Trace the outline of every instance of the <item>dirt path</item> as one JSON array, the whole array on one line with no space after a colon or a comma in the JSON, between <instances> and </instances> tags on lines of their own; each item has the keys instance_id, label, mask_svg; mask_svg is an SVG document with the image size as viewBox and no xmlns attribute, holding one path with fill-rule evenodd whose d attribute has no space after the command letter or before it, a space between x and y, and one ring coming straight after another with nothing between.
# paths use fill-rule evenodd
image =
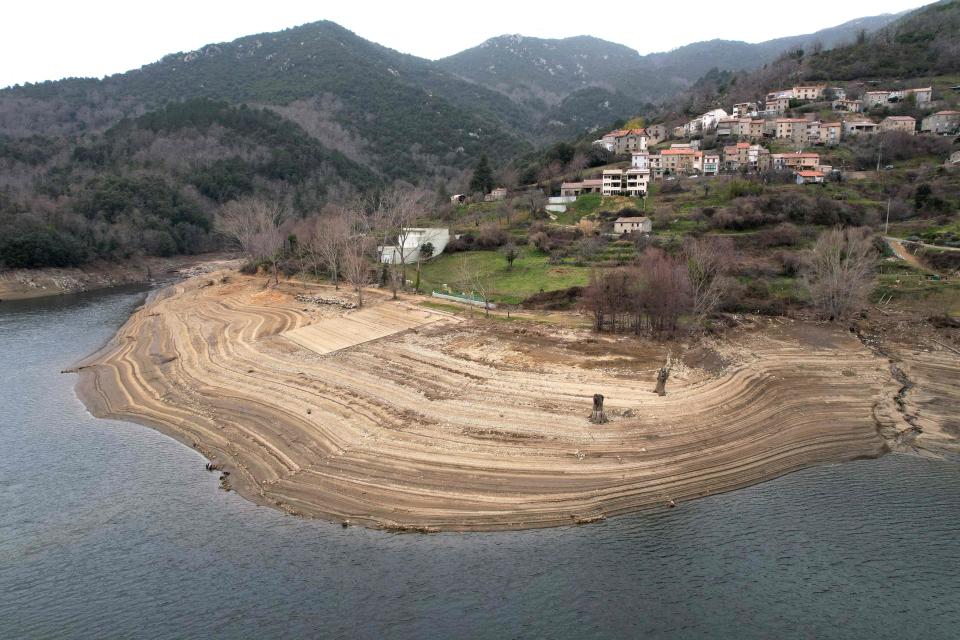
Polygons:
<instances>
[{"instance_id":1,"label":"dirt path","mask_svg":"<svg viewBox=\"0 0 960 640\"><path fill-rule=\"evenodd\" d=\"M880 455L888 446L879 431L897 428L902 418L893 402L899 389L886 362L840 327L784 322L736 333L728 340L678 353L678 347L635 338L599 336L567 327L470 319L429 324L396 319L401 331L322 354L287 338L307 327L335 326L339 346L352 323L328 322L355 312L295 301L303 284L265 288L262 280L230 274L226 281L206 276L170 287L134 315L103 350L83 364L77 392L95 415L133 420L169 433L224 466L224 481L250 499L294 513L381 528L418 531L515 529L588 522L644 507L693 498L754 483L813 464ZM664 398L652 393L656 371L671 351L675 362ZM604 393L610 422L599 427L587 421L593 393ZM410 303L371 294L369 308L394 306L377 318L397 318ZM328 348L319 333L309 340Z\"/></svg>"},{"instance_id":2,"label":"dirt path","mask_svg":"<svg viewBox=\"0 0 960 640\"><path fill-rule=\"evenodd\" d=\"M908 250L906 248L901 240L890 237L884 237L885 240L890 248L899 259L903 260L918 270L925 272L931 272L929 268L922 264L920 260Z\"/></svg>"}]
</instances>

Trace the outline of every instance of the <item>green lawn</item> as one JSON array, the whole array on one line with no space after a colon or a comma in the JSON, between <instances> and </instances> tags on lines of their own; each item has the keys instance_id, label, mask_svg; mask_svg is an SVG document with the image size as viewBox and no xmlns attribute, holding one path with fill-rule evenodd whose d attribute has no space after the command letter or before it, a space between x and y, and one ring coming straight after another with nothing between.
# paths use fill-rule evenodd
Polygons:
<instances>
[{"instance_id":1,"label":"green lawn","mask_svg":"<svg viewBox=\"0 0 960 640\"><path fill-rule=\"evenodd\" d=\"M498 251L475 251L441 255L423 265L421 276L421 291L441 290L444 284L455 290L470 288L464 282L462 265L465 260L469 271L478 273L489 288L491 299L495 302L515 304L540 291L550 291L585 285L589 279L589 268L563 265L557 266L548 264L548 257L535 249L520 248L521 255L514 263L512 269L508 269L503 254Z\"/></svg>"}]
</instances>

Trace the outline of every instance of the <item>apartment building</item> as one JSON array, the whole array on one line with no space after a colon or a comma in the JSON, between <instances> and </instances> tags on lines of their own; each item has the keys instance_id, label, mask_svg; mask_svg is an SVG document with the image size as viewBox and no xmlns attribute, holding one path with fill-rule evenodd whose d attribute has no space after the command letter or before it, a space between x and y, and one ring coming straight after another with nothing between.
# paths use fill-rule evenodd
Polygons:
<instances>
[{"instance_id":1,"label":"apartment building","mask_svg":"<svg viewBox=\"0 0 960 640\"><path fill-rule=\"evenodd\" d=\"M723 148L723 165L726 170L731 171L745 170L750 171L767 171L770 167L770 151L760 145L743 142Z\"/></svg>"},{"instance_id":2,"label":"apartment building","mask_svg":"<svg viewBox=\"0 0 960 640\"><path fill-rule=\"evenodd\" d=\"M673 149L665 149L659 154L661 165L662 174L682 174L690 173L696 170L696 161L699 156L702 162L702 153L691 148L683 149L685 148Z\"/></svg>"},{"instance_id":3,"label":"apartment building","mask_svg":"<svg viewBox=\"0 0 960 640\"><path fill-rule=\"evenodd\" d=\"M771 154L771 165L774 170L780 171L784 170L803 171L807 170L812 171L816 171L820 169L819 154L806 152L795 152L797 153L777 154Z\"/></svg>"},{"instance_id":4,"label":"apartment building","mask_svg":"<svg viewBox=\"0 0 960 640\"><path fill-rule=\"evenodd\" d=\"M782 115L789 109L790 99L789 97L778 97L774 98L768 98L765 103L766 109L766 114L771 115Z\"/></svg>"},{"instance_id":5,"label":"apartment building","mask_svg":"<svg viewBox=\"0 0 960 640\"><path fill-rule=\"evenodd\" d=\"M842 123L838 121L836 122L821 122L819 126L819 143L829 146L833 146L839 144L842 138Z\"/></svg>"},{"instance_id":6,"label":"apartment building","mask_svg":"<svg viewBox=\"0 0 960 640\"><path fill-rule=\"evenodd\" d=\"M915 118L908 116L889 116L880 121L880 130L885 132L888 131L900 131L914 136L916 127L916 122Z\"/></svg>"},{"instance_id":7,"label":"apartment building","mask_svg":"<svg viewBox=\"0 0 960 640\"><path fill-rule=\"evenodd\" d=\"M960 111L950 110L945 110L933 114L923 119L921 123L921 131L941 135L948 135L956 133L960 130Z\"/></svg>"},{"instance_id":8,"label":"apartment building","mask_svg":"<svg viewBox=\"0 0 960 640\"><path fill-rule=\"evenodd\" d=\"M705 175L715 176L719 174L720 166L720 155L715 153L709 153L705 152L702 157L702 173Z\"/></svg>"},{"instance_id":9,"label":"apartment building","mask_svg":"<svg viewBox=\"0 0 960 640\"><path fill-rule=\"evenodd\" d=\"M826 89L826 85L805 85L803 86L795 86L792 90L792 96L794 99L811 101L822 98Z\"/></svg>"},{"instance_id":10,"label":"apartment building","mask_svg":"<svg viewBox=\"0 0 960 640\"><path fill-rule=\"evenodd\" d=\"M647 143L650 145L658 144L667 139L667 127L663 124L658 124L654 125L651 125L645 128L648 139Z\"/></svg>"},{"instance_id":11,"label":"apartment building","mask_svg":"<svg viewBox=\"0 0 960 640\"><path fill-rule=\"evenodd\" d=\"M609 150L616 154L621 155L637 151L645 151L648 144L648 137L645 129L622 129L612 131L603 136L601 140L602 144Z\"/></svg>"},{"instance_id":12,"label":"apartment building","mask_svg":"<svg viewBox=\"0 0 960 640\"><path fill-rule=\"evenodd\" d=\"M757 103L753 102L745 102L743 103L738 103L733 105L732 110L732 117L736 119L749 118L756 118L759 114Z\"/></svg>"},{"instance_id":13,"label":"apartment building","mask_svg":"<svg viewBox=\"0 0 960 640\"><path fill-rule=\"evenodd\" d=\"M867 110L876 106L881 106L889 104L893 104L904 101L912 96L918 106L932 101L932 87L924 87L899 90L885 90L869 91L864 94L863 101L863 108Z\"/></svg>"},{"instance_id":14,"label":"apartment building","mask_svg":"<svg viewBox=\"0 0 960 640\"><path fill-rule=\"evenodd\" d=\"M806 142L808 121L804 119L792 118L779 118L775 120L775 130L774 137L778 139L784 139L791 140L797 143L802 144Z\"/></svg>"},{"instance_id":15,"label":"apartment building","mask_svg":"<svg viewBox=\"0 0 960 640\"><path fill-rule=\"evenodd\" d=\"M603 173L601 193L605 196L619 196L644 197L647 193L650 175L650 171L646 169L632 168L625 170L617 169L605 169Z\"/></svg>"}]
</instances>

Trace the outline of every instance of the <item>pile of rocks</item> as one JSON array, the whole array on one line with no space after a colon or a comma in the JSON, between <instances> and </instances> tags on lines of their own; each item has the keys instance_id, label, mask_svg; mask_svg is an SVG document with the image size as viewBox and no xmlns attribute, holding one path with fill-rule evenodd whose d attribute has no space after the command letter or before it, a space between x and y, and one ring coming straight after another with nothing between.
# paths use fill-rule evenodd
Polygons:
<instances>
[{"instance_id":1,"label":"pile of rocks","mask_svg":"<svg viewBox=\"0 0 960 640\"><path fill-rule=\"evenodd\" d=\"M348 310L357 308L357 303L339 298L329 298L317 295L311 295L299 294L295 296L296 301L304 303L308 303L320 305L335 305Z\"/></svg>"}]
</instances>

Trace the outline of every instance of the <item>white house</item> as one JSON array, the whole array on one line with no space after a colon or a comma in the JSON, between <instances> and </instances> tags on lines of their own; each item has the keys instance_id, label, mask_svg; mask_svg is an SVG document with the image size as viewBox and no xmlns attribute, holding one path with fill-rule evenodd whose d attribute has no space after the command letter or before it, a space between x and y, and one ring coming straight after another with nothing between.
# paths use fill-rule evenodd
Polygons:
<instances>
[{"instance_id":1,"label":"white house","mask_svg":"<svg viewBox=\"0 0 960 640\"><path fill-rule=\"evenodd\" d=\"M652 230L652 223L649 217L620 217L614 223L614 231L616 234L631 233L650 233Z\"/></svg>"},{"instance_id":2,"label":"white house","mask_svg":"<svg viewBox=\"0 0 960 640\"><path fill-rule=\"evenodd\" d=\"M824 173L817 170L801 170L794 173L797 184L819 184L824 182Z\"/></svg>"},{"instance_id":3,"label":"white house","mask_svg":"<svg viewBox=\"0 0 960 640\"><path fill-rule=\"evenodd\" d=\"M399 263L402 259L405 264L417 263L421 257L421 248L428 243L432 245L433 249L431 257L440 255L449 242L450 238L449 228L404 228L400 234L403 248L396 246L379 247L380 260L384 263L393 264Z\"/></svg>"}]
</instances>

